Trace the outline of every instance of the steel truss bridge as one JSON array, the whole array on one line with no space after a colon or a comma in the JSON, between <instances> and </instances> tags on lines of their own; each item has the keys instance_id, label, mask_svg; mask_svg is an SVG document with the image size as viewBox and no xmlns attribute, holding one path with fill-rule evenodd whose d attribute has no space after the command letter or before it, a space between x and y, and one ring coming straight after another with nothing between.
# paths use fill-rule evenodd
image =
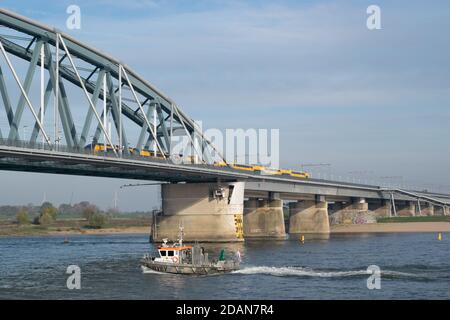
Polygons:
<instances>
[{"instance_id":1,"label":"steel truss bridge","mask_svg":"<svg viewBox=\"0 0 450 320\"><path fill-rule=\"evenodd\" d=\"M85 44L62 32L4 9L0 9L0 75L0 99L4 112L0 109L0 169L5 170L80 175L175 182L196 182L245 181L247 194L260 195L279 193L295 199L298 194L322 195L332 198L344 198L361 197L371 199L392 199L394 193L397 199L425 201L446 207L450 205L450 195L388 189L378 186L313 179L302 180L288 177L242 172L226 167L215 167L212 163L226 160L193 120L187 116L175 102L120 61ZM187 140L193 164L178 163L179 151L174 151L174 142L175 137ZM117 146L109 153L93 154L92 147L98 144ZM141 150L153 150L159 157L142 157L138 155Z\"/></svg>"}]
</instances>

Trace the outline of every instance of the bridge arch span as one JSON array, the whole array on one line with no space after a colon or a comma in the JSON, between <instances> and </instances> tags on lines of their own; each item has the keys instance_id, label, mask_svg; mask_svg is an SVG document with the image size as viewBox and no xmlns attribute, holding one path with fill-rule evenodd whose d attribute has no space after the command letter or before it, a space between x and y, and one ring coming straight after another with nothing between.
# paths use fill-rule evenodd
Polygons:
<instances>
[{"instance_id":1,"label":"bridge arch span","mask_svg":"<svg viewBox=\"0 0 450 320\"><path fill-rule=\"evenodd\" d=\"M0 138L11 142L19 140L35 144L39 134L50 149L55 149L63 142L70 148L81 149L98 142L118 146L117 150L112 148L116 156L129 153L130 149L143 150L153 150L164 158L169 158L173 152L174 137L187 141L190 155L195 163L211 163L225 160L218 150L205 136L197 124L183 112L174 101L119 60L79 41L71 36L38 22L4 9L0 9L0 47L4 59L0 63L0 94L8 117L9 133L0 131ZM10 69L12 74L17 73L9 55L20 58L28 62L28 68L22 83L19 76L14 77L20 89L20 98L15 109L11 104L3 69ZM83 123L75 123L73 117L74 109L66 91L66 82L74 84L85 94L87 110ZM37 69L43 65L46 71L41 80L41 101L32 101L29 95L30 87ZM28 126L33 127L29 137L21 137L20 126L27 126L22 123L22 114L27 108L33 115L34 124ZM50 120L50 103L53 98L56 119ZM133 125L124 126L125 121ZM115 128L112 132L108 125ZM52 120L54 126L49 126Z\"/></svg>"}]
</instances>

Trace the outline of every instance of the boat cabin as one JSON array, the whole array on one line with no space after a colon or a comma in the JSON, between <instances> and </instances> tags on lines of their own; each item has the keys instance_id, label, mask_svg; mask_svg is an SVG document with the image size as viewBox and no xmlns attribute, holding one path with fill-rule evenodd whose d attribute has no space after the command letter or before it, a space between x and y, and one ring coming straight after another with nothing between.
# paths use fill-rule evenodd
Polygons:
<instances>
[{"instance_id":1,"label":"boat cabin","mask_svg":"<svg viewBox=\"0 0 450 320\"><path fill-rule=\"evenodd\" d=\"M155 261L161 262L172 263L178 263L189 262L185 260L190 260L191 254L192 246L174 247L163 246L158 248L158 250L160 257L155 259Z\"/></svg>"}]
</instances>

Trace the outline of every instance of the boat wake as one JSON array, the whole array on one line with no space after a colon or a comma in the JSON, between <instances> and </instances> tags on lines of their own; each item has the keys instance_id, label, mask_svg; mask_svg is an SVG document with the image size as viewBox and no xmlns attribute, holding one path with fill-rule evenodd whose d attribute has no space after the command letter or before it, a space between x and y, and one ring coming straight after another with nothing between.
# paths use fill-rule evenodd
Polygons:
<instances>
[{"instance_id":1,"label":"boat wake","mask_svg":"<svg viewBox=\"0 0 450 320\"><path fill-rule=\"evenodd\" d=\"M315 270L311 268L301 267L280 267L258 266L251 267L248 267L232 272L233 274L252 275L262 274L282 277L286 276L301 277L310 277L333 278L355 277L362 276L366 277L370 274L365 270L351 270L347 271L329 270ZM417 275L409 273L387 270L382 270L380 275L390 277L417 277Z\"/></svg>"}]
</instances>

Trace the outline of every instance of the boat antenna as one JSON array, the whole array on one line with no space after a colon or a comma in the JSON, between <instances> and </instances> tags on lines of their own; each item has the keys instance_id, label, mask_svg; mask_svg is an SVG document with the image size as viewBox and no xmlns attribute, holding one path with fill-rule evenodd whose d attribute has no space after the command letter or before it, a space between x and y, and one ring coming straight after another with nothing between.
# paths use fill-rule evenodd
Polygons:
<instances>
[{"instance_id":1,"label":"boat antenna","mask_svg":"<svg viewBox=\"0 0 450 320\"><path fill-rule=\"evenodd\" d=\"M183 221L180 221L179 228L179 240L180 248L183 244L183 240L184 230L183 232L184 228L182 222Z\"/></svg>"}]
</instances>

